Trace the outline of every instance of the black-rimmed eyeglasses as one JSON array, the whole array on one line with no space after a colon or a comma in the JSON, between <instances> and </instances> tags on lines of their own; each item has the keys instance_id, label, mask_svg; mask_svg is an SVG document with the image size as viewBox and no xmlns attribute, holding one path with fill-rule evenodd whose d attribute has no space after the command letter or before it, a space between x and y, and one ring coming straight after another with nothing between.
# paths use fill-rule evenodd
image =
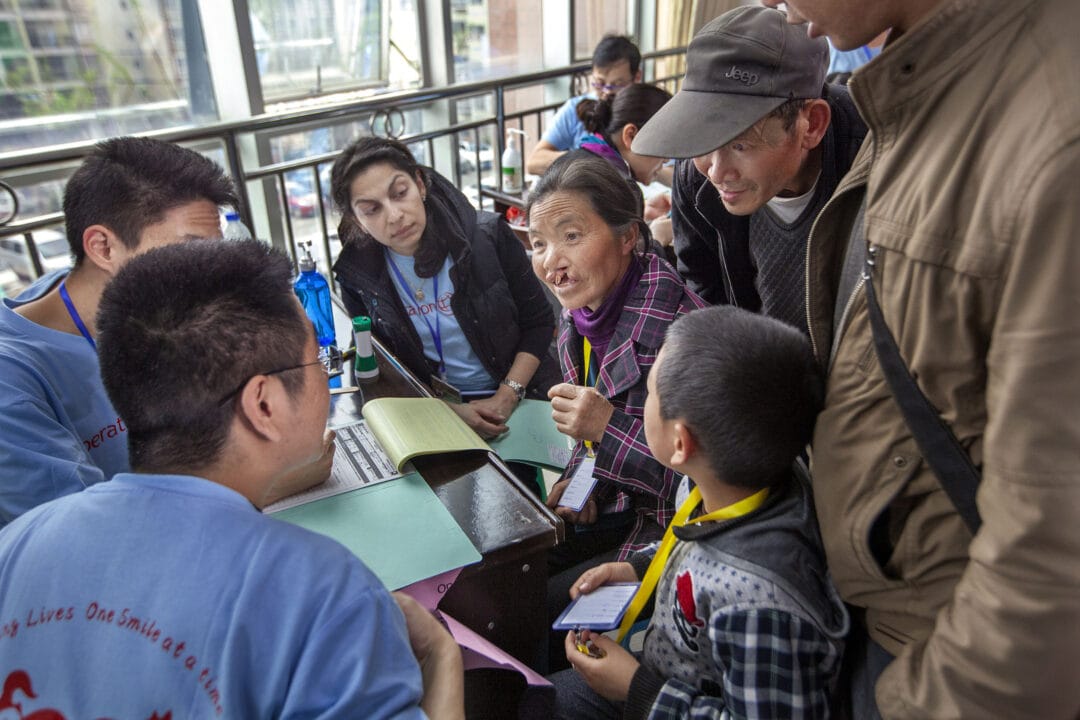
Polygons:
<instances>
[{"instance_id":1,"label":"black-rimmed eyeglasses","mask_svg":"<svg viewBox=\"0 0 1080 720\"><path fill-rule=\"evenodd\" d=\"M340 374L340 370L335 374L331 366L331 358L328 356L323 356L317 360L253 374L244 379L244 381L233 390L224 396L218 402L218 406L222 405L241 391L251 379L259 375L269 376L308 367L314 365L319 365L327 377L337 374Z\"/></svg>"},{"instance_id":2,"label":"black-rimmed eyeglasses","mask_svg":"<svg viewBox=\"0 0 1080 720\"><path fill-rule=\"evenodd\" d=\"M630 83L621 82L617 83L610 83L610 84L597 81L591 81L591 86L595 91L603 93L615 93L628 86Z\"/></svg>"}]
</instances>

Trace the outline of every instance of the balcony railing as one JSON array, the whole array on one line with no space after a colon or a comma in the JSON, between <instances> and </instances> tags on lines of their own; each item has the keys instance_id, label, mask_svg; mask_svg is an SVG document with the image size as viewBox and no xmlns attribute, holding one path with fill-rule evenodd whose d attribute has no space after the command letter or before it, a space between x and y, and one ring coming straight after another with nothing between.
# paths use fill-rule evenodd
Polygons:
<instances>
[{"instance_id":1,"label":"balcony railing","mask_svg":"<svg viewBox=\"0 0 1080 720\"><path fill-rule=\"evenodd\" d=\"M586 62L558 69L441 88L382 94L365 99L237 121L148 133L152 137L182 144L218 158L235 179L241 200L240 214L257 236L269 238L296 258L296 242L311 242L317 260L327 274L339 248L336 229L337 216L329 201L329 168L345 143L362 133L394 137L409 145L419 160L454 181L479 208L494 209L480 191L484 187L500 189L499 164L508 127L523 129L535 143L553 112L569 97L585 90L590 69ZM63 181L94 146L90 142L26 152L0 154L0 189L16 199L11 187L30 178ZM0 218L0 239L23 236L33 261L33 276L40 276L44 270L34 242L33 231L63 223L61 211L31 213L15 206L9 218ZM681 79L681 61L685 48L645 54L643 61L645 79L675 92ZM321 148L312 149L308 137L321 133ZM290 154L301 155L276 162L265 159Z\"/></svg>"}]
</instances>

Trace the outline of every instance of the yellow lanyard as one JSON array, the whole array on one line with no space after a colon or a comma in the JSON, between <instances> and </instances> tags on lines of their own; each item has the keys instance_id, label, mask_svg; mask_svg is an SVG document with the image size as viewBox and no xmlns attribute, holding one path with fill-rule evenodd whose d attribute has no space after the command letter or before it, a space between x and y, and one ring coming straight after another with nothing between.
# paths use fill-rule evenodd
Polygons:
<instances>
[{"instance_id":1,"label":"yellow lanyard","mask_svg":"<svg viewBox=\"0 0 1080 720\"><path fill-rule=\"evenodd\" d=\"M583 337L584 372L583 386L588 387L589 379L590 360L592 353L591 344L587 338ZM592 441L586 440L584 442L586 447L588 456L594 457L593 445Z\"/></svg>"},{"instance_id":2,"label":"yellow lanyard","mask_svg":"<svg viewBox=\"0 0 1080 720\"><path fill-rule=\"evenodd\" d=\"M689 524L732 519L749 513L759 508L768 496L768 487L733 504L688 521L689 516L702 500L699 487L694 487L685 501L679 508L667 529L659 547L647 570L640 586L631 602L619 628L617 640L621 642L652 595L676 540L674 528Z\"/></svg>"}]
</instances>

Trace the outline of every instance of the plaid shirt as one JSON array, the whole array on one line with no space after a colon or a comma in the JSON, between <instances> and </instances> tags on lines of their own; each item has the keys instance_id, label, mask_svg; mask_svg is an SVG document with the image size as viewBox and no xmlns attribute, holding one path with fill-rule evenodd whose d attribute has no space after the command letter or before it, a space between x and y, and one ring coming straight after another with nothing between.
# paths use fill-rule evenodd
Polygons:
<instances>
[{"instance_id":1,"label":"plaid shirt","mask_svg":"<svg viewBox=\"0 0 1080 720\"><path fill-rule=\"evenodd\" d=\"M801 481L775 491L761 508L737 519L676 528L677 541L657 587L655 605L646 634L639 668L631 682L623 717L653 720L706 719L829 718L848 625L848 615L827 574L808 486ZM647 551L634 556L634 561L644 561Z\"/></svg>"},{"instance_id":2,"label":"plaid shirt","mask_svg":"<svg viewBox=\"0 0 1080 720\"><path fill-rule=\"evenodd\" d=\"M640 259L644 267L640 280L630 292L599 370L596 388L614 407L614 412L596 452L595 477L599 478L594 494L601 512L608 513L634 508L638 518L620 552L619 559L624 559L633 551L658 538L674 514L672 499L681 477L652 458L645 439L643 419L647 375L661 347L666 329L677 317L706 305L684 283L671 266L655 255L647 254ZM566 382L579 384L583 382L583 338L576 330L568 313L564 311L558 344L560 360ZM578 444L562 478L570 478L587 453L582 442Z\"/></svg>"}]
</instances>

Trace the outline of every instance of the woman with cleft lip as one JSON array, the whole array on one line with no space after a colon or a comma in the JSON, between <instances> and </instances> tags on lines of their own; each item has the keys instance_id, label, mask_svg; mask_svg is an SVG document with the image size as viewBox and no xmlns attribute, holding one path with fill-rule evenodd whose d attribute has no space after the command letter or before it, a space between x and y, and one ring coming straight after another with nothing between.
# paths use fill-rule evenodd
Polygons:
<instances>
[{"instance_id":1,"label":"woman with cleft lip","mask_svg":"<svg viewBox=\"0 0 1080 720\"><path fill-rule=\"evenodd\" d=\"M569 524L566 541L549 554L548 610L552 621L569 602L569 587L585 570L607 561L624 560L630 552L660 539L672 517L678 477L653 458L645 441L643 421L647 375L660 349L667 328L678 316L705 306L667 262L651 252L640 252L638 247L652 247L638 196L610 163L597 157L565 156L554 163L533 188L527 207L533 271L551 290L564 308L558 343L564 382L551 387L552 413L559 430L578 441L569 465L549 494L547 504ZM597 483L579 512L559 504L573 477L591 472ZM549 672L565 666L562 634L554 633L549 655Z\"/></svg>"}]
</instances>

